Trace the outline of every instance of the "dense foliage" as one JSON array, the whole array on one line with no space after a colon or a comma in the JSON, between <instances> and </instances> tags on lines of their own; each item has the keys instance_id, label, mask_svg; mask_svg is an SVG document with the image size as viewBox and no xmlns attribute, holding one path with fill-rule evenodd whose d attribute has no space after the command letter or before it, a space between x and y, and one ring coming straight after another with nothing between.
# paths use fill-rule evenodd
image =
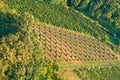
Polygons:
<instances>
[{"instance_id":1,"label":"dense foliage","mask_svg":"<svg viewBox=\"0 0 120 80\"><path fill-rule=\"evenodd\" d=\"M77 70L74 70L75 73L79 76L81 80L119 80L120 78L119 74L120 76L120 71L119 73L120 69L120 65L118 64L116 65L107 65L103 66L89 67L82 67Z\"/></svg>"},{"instance_id":2,"label":"dense foliage","mask_svg":"<svg viewBox=\"0 0 120 80\"><path fill-rule=\"evenodd\" d=\"M0 0L0 80L61 80L61 79L57 73L59 67L58 66L56 62L52 63L53 62L46 62L44 59L44 55L45 51L43 51L39 37L35 32L31 31L31 27L34 23L34 20L54 25L72 30L84 33L86 33L104 42L111 44L115 44L118 46L117 47L113 49L117 52L116 53L120 54L120 45L118 45L120 42L120 11L119 7L120 1L118 0L113 0L115 1L109 0ZM120 74L119 69L120 71L120 66L118 65L107 65L109 66L97 67L82 67L78 69L80 70L75 70L75 73L83 80L119 80L120 76L119 77ZM92 18L89 18L84 15L86 15ZM95 46L94 49L96 49ZM8 8L10 7L11 9Z\"/></svg>"},{"instance_id":3,"label":"dense foliage","mask_svg":"<svg viewBox=\"0 0 120 80\"><path fill-rule=\"evenodd\" d=\"M115 41L115 43L118 38L118 43L116 44L120 43L120 9L119 4L120 6L120 0L113 0L115 1L111 0L68 0L69 3L67 3L68 5L81 12L85 14L93 19L99 21L97 22L103 26L105 27L103 29L107 32L105 33L111 35L115 36L112 38L117 39L113 41ZM71 4L73 5L70 5Z\"/></svg>"},{"instance_id":4,"label":"dense foliage","mask_svg":"<svg viewBox=\"0 0 120 80\"><path fill-rule=\"evenodd\" d=\"M120 28L120 23L119 25L120 21L119 23L120 19L120 7L119 9L120 1L118 0L113 0L115 1L109 0L68 0L69 4L68 2L68 5L73 4L72 7L73 5L76 9L81 10L85 12L93 17L95 17L99 19L99 18L103 20L106 20L110 23L111 22L110 26L111 25L112 25Z\"/></svg>"},{"instance_id":5,"label":"dense foliage","mask_svg":"<svg viewBox=\"0 0 120 80\"><path fill-rule=\"evenodd\" d=\"M40 43L38 38L35 33L31 32L31 30L30 28L34 21L34 17L30 14L29 13L25 13L21 14L22 15L16 13L16 14L11 13L11 10L9 9L2 9L5 7L2 7L0 13L1 14L0 17L0 80L57 80L55 79L60 80L57 73L55 72L58 70L58 66L56 63L46 62L44 60L44 51L43 51Z\"/></svg>"},{"instance_id":6,"label":"dense foliage","mask_svg":"<svg viewBox=\"0 0 120 80\"><path fill-rule=\"evenodd\" d=\"M25 0L27 1L17 0L5 0L6 3L12 8L16 8L19 13L28 12L34 15L39 21L47 23L58 26L62 26L64 28L70 29L76 31L86 33L93 36L102 41L109 42L109 38L108 38L109 36L103 31L101 27L98 23L98 22L93 21L86 17L82 14L73 10L74 9L69 8L66 6L64 6L59 4L55 5L57 4L50 4L49 1L45 2L47 1L35 0L37 1L31 0L32 1ZM55 0L51 0L53 1Z\"/></svg>"}]
</instances>

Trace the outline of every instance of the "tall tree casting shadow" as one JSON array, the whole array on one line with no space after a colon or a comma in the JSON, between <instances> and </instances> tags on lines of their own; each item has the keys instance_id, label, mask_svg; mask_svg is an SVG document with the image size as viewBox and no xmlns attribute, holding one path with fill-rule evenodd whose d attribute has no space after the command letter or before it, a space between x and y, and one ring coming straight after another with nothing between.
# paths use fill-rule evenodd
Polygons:
<instances>
[{"instance_id":1,"label":"tall tree casting shadow","mask_svg":"<svg viewBox=\"0 0 120 80\"><path fill-rule=\"evenodd\" d=\"M9 13L6 13L0 12L0 38L4 37L2 36L7 36L9 34L13 34L19 31L20 30L17 24L17 20L16 20L15 16Z\"/></svg>"}]
</instances>

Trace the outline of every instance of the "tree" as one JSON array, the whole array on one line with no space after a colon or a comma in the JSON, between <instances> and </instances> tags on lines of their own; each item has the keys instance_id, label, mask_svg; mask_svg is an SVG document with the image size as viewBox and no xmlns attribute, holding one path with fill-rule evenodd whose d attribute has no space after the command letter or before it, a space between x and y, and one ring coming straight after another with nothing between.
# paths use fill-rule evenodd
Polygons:
<instances>
[{"instance_id":1,"label":"tree","mask_svg":"<svg viewBox=\"0 0 120 80\"><path fill-rule=\"evenodd\" d=\"M52 79L53 74L55 74L54 72L50 73L48 73L49 71L50 70L45 70L48 68L53 71L53 69L52 65L45 66L45 64L49 64L44 61L44 53L41 47L41 45L38 36L36 36L36 33L31 31L31 27L34 23L34 18L31 14L27 13L16 15L10 14L12 13L7 12L6 14L12 15L11 19L9 20L15 20L14 22L15 29L19 28L18 30L13 33L14 29L12 29L8 26L13 24L14 23L8 21L3 21L2 25L4 30L6 31L10 29L11 33L10 33L5 36L3 36L1 37L0 42L0 80L45 80L49 77L45 74L48 74L51 79ZM9 18L8 15L4 15L5 19ZM4 34L4 32L2 33L0 32L2 36ZM1 19L3 16L0 16L0 20ZM9 24L10 25L5 25L5 24ZM0 31L2 31L1 29L0 27ZM51 62L50 64L52 64ZM5 28L6 27L8 28Z\"/></svg>"}]
</instances>

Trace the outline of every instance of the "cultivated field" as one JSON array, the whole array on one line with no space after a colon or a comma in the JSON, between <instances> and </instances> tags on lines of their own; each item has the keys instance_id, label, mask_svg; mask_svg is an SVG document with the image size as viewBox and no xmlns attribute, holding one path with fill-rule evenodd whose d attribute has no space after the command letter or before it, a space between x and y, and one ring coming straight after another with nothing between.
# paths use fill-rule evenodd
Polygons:
<instances>
[{"instance_id":1,"label":"cultivated field","mask_svg":"<svg viewBox=\"0 0 120 80\"><path fill-rule=\"evenodd\" d=\"M67 63L65 62L69 63L80 64L86 62L104 62L108 61L108 62L113 60L117 58L116 57L113 51L107 46L103 43L95 39L88 37L85 36L74 32L61 29L52 27L38 26L40 25L35 25L32 27L32 31L33 29L39 37L42 44L42 46L45 51L45 56L46 60L51 61L61 61Z\"/></svg>"}]
</instances>

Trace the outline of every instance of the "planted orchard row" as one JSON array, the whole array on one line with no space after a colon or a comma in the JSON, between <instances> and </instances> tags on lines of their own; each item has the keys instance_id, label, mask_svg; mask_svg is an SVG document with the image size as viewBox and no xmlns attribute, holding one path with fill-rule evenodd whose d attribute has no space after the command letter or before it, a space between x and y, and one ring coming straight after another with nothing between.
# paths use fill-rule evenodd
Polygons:
<instances>
[{"instance_id":1,"label":"planted orchard row","mask_svg":"<svg viewBox=\"0 0 120 80\"><path fill-rule=\"evenodd\" d=\"M76 34L75 33L62 30L56 28L52 28L41 26L39 28L37 27L39 26L35 27L35 31L38 33L39 33L40 40L43 46L45 51L46 51L46 59L49 60L61 60L69 62L70 61L74 61L72 62L77 61L79 62L84 61L97 61L102 60L100 61L110 60L114 59L114 55L112 50L100 42L100 41L86 37L82 35Z\"/></svg>"}]
</instances>

